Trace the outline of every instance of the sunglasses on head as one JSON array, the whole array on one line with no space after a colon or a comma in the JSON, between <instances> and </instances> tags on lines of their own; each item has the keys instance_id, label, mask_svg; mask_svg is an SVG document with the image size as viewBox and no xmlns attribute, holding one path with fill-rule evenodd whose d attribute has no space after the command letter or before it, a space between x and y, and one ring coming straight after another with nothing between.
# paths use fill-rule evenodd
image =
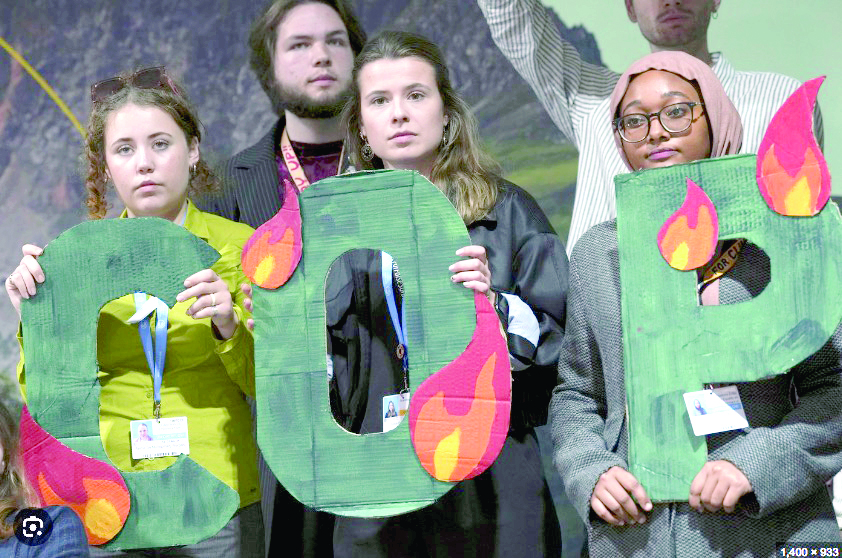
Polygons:
<instances>
[{"instance_id":1,"label":"sunglasses on head","mask_svg":"<svg viewBox=\"0 0 842 558\"><path fill-rule=\"evenodd\" d=\"M102 101L118 92L128 85L143 89L167 89L179 95L180 93L166 73L165 67L161 66L142 69L125 78L118 76L97 82L91 86L91 98L94 103Z\"/></svg>"}]
</instances>

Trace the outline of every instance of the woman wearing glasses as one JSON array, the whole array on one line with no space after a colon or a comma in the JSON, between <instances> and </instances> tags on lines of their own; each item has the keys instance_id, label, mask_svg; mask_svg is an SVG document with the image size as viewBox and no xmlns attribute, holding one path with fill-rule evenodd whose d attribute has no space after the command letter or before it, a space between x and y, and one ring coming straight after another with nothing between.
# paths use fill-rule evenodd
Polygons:
<instances>
[{"instance_id":1,"label":"woman wearing glasses","mask_svg":"<svg viewBox=\"0 0 842 558\"><path fill-rule=\"evenodd\" d=\"M92 110L87 127L86 152L88 167L86 184L89 219L102 219L107 213L106 191L112 187L125 208L119 218L160 217L178 224L207 242L222 255L212 267L184 278L184 288L168 316L166 357L161 383L155 386L149 370L160 365L143 348L141 327L128 321L147 296L126 295L106 304L100 312L97 342L100 386L100 433L109 459L123 472L163 470L176 461L176 456L132 460L130 441L130 421L152 419L157 407L163 417L187 417L190 457L239 494L240 510L218 534L190 546L171 550L174 556L263 556L263 533L258 507L259 493L251 414L243 394L254 394L253 339L245 324L239 285L246 281L239 264L242 247L253 231L250 227L199 211L188 199L190 195L214 188L215 181L200 152L201 125L182 88L161 68L151 68L94 84L92 88ZM6 291L19 314L22 299L33 297L46 275L36 260L43 250L31 245L23 246L24 257L6 282ZM21 386L25 387L23 361L18 369ZM93 549L93 556L108 556L102 549ZM131 551L117 556L135 556Z\"/></svg>"},{"instance_id":2,"label":"woman wearing glasses","mask_svg":"<svg viewBox=\"0 0 842 558\"><path fill-rule=\"evenodd\" d=\"M571 283L567 327L559 364L560 383L550 403L555 447L554 460L576 509L589 527L589 552L593 557L640 556L776 556L776 544L788 541L837 541L839 536L824 483L842 467L838 410L842 404L842 377L839 372L842 334L839 329L820 351L781 377L737 385L751 428L707 436L708 461L691 482L687 502L653 503L639 481L628 471L628 439L621 317L619 261L616 220L595 225L578 241L571 258ZM637 61L621 77L610 100L615 119L615 139L621 155L632 172L736 153L741 143L742 127L737 113L709 66L682 52L658 52ZM729 272L709 284L700 296L703 306L742 302L756 296L770 280L769 260L757 246L746 244ZM781 463L776 454L799 455L798 463ZM683 188L675 194L677 208L684 196Z\"/></svg>"}]
</instances>

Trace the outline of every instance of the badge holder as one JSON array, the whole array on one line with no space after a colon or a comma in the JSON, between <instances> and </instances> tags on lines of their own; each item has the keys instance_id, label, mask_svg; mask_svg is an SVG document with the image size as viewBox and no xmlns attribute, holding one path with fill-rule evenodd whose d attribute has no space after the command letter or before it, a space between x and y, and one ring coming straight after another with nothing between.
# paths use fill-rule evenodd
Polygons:
<instances>
[{"instance_id":1,"label":"badge holder","mask_svg":"<svg viewBox=\"0 0 842 558\"><path fill-rule=\"evenodd\" d=\"M161 387L166 351L169 307L157 297L146 298L146 293L137 292L134 296L136 312L128 319L128 323L137 323L143 348L153 379L153 419L130 421L131 451L134 460L176 456L189 453L189 441L187 423L187 417L161 418ZM150 319L154 312L156 316L154 347L151 332Z\"/></svg>"}]
</instances>

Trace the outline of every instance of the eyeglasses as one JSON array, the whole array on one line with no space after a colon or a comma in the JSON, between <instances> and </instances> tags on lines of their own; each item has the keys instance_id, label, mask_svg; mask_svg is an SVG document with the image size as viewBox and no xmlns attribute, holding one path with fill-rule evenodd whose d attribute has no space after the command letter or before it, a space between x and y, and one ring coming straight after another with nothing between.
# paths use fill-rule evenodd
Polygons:
<instances>
[{"instance_id":1,"label":"eyeglasses","mask_svg":"<svg viewBox=\"0 0 842 558\"><path fill-rule=\"evenodd\" d=\"M94 103L102 101L121 90L128 85L144 89L168 89L174 93L181 94L169 77L167 76L165 67L161 66L159 67L152 67L139 70L127 78L118 76L95 83L91 87L91 98Z\"/></svg>"},{"instance_id":2,"label":"eyeglasses","mask_svg":"<svg viewBox=\"0 0 842 558\"><path fill-rule=\"evenodd\" d=\"M651 119L657 116L661 126L670 133L679 133L688 129L694 120L693 115L693 107L705 105L700 102L682 102L669 105L656 112L648 114L639 113L626 115L614 120L614 126L624 141L635 143L643 141L649 135Z\"/></svg>"}]
</instances>

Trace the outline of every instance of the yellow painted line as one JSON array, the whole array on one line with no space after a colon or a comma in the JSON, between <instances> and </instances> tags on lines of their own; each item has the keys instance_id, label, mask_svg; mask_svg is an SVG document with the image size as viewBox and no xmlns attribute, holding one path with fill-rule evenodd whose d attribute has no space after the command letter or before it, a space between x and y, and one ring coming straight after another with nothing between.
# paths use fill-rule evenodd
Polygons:
<instances>
[{"instance_id":1,"label":"yellow painted line","mask_svg":"<svg viewBox=\"0 0 842 558\"><path fill-rule=\"evenodd\" d=\"M66 104L58 95L41 75L9 44L0 36L0 45L16 60L45 91L61 110L71 121L83 138L86 136L84 128Z\"/></svg>"}]
</instances>

